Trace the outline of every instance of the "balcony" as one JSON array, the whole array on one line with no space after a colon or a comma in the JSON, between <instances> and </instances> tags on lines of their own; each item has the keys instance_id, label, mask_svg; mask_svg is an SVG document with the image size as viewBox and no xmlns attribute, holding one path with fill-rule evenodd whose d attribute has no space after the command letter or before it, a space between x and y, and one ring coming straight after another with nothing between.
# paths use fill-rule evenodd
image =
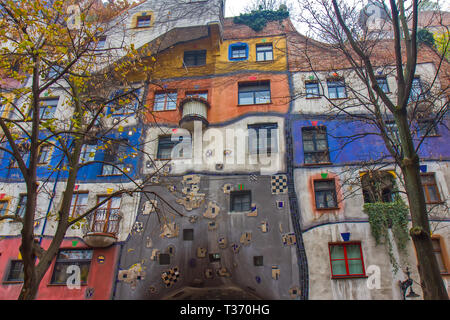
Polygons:
<instances>
[{"instance_id":1,"label":"balcony","mask_svg":"<svg viewBox=\"0 0 450 320\"><path fill-rule=\"evenodd\" d=\"M108 247L109 246L116 242L119 228L119 224L121 219L122 218L120 214L119 209L98 209L95 213L88 218L88 227L87 231L83 237L85 242L90 246L96 248Z\"/></svg>"},{"instance_id":2,"label":"balcony","mask_svg":"<svg viewBox=\"0 0 450 320\"><path fill-rule=\"evenodd\" d=\"M207 111L210 106L207 100L203 99L204 98L193 96L195 97L189 97L184 99L180 104L180 108L182 112L182 118L179 123L179 126L192 132L194 129L194 125L195 121L200 121L202 124L202 128L205 128L209 124L207 120Z\"/></svg>"}]
</instances>

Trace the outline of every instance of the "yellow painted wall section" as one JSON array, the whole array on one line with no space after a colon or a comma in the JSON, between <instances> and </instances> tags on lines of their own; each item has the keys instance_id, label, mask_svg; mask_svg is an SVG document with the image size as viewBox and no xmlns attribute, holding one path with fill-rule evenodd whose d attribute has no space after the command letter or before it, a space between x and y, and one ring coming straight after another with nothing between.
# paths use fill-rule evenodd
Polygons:
<instances>
[{"instance_id":1,"label":"yellow painted wall section","mask_svg":"<svg viewBox=\"0 0 450 320\"><path fill-rule=\"evenodd\" d=\"M227 40L222 43L218 49L210 37L182 44L179 44L165 50L156 56L156 62L148 62L153 68L152 79L164 79L184 77L190 77L225 74L233 72L253 70L258 71L287 71L286 44L286 38L281 36L271 37L255 38L235 40ZM207 50L206 57L206 64L202 66L186 67L183 64L184 51ZM237 61L229 60L229 46L235 43L247 43L249 50L247 60ZM273 48L273 60L269 61L256 61L256 44L272 44Z\"/></svg>"},{"instance_id":2,"label":"yellow painted wall section","mask_svg":"<svg viewBox=\"0 0 450 320\"><path fill-rule=\"evenodd\" d=\"M266 37L231 40L227 40L222 43L220 47L220 55L217 59L215 73L220 74L243 70L268 71L287 71L287 57L286 53L287 47L286 38L282 36L278 36L276 37ZM248 46L248 58L245 60L229 60L229 49L231 44L246 43ZM272 43L273 51L273 60L269 61L256 61L256 45L267 45Z\"/></svg>"}]
</instances>

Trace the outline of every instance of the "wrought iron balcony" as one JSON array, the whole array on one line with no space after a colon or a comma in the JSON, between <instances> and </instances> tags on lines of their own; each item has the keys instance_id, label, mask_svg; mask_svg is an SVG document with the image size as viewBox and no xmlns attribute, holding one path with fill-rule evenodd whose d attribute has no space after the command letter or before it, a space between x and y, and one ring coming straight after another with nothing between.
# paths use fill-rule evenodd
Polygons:
<instances>
[{"instance_id":1,"label":"wrought iron balcony","mask_svg":"<svg viewBox=\"0 0 450 320\"><path fill-rule=\"evenodd\" d=\"M87 244L92 247L107 247L111 245L116 242L119 229L119 224L122 217L118 209L97 209L93 214L89 216L88 221L88 227L87 231L84 236L84 239Z\"/></svg>"}]
</instances>

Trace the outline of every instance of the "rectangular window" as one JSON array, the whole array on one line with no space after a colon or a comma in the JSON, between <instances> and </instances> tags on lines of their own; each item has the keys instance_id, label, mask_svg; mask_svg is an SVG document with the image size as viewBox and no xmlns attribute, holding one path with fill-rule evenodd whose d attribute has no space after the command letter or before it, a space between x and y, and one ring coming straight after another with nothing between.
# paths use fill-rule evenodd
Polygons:
<instances>
[{"instance_id":1,"label":"rectangular window","mask_svg":"<svg viewBox=\"0 0 450 320\"><path fill-rule=\"evenodd\" d=\"M25 143L16 142L19 152L22 158L25 165L27 165L28 160L30 155L30 146L28 143L24 142ZM10 160L10 166L14 168L18 167L18 163L15 157L12 157Z\"/></svg>"},{"instance_id":2,"label":"rectangular window","mask_svg":"<svg viewBox=\"0 0 450 320\"><path fill-rule=\"evenodd\" d=\"M248 125L248 146L250 154L269 154L278 152L278 123L265 123L263 124L258 124Z\"/></svg>"},{"instance_id":3,"label":"rectangular window","mask_svg":"<svg viewBox=\"0 0 450 320\"><path fill-rule=\"evenodd\" d=\"M251 209L251 191L235 191L230 193L230 210L233 212L241 212L250 211Z\"/></svg>"},{"instance_id":4,"label":"rectangular window","mask_svg":"<svg viewBox=\"0 0 450 320\"><path fill-rule=\"evenodd\" d=\"M171 93L156 93L155 96L153 110L156 111L172 110L176 110L177 104L177 95L176 91Z\"/></svg>"},{"instance_id":5,"label":"rectangular window","mask_svg":"<svg viewBox=\"0 0 450 320\"><path fill-rule=\"evenodd\" d=\"M50 161L51 149L52 151L52 146L48 145L41 145L41 147L39 149L38 160L38 164L46 164Z\"/></svg>"},{"instance_id":6,"label":"rectangular window","mask_svg":"<svg viewBox=\"0 0 450 320\"><path fill-rule=\"evenodd\" d=\"M302 128L302 138L303 142L304 158L305 164L326 163L330 163L329 154L326 127L320 126L322 127L306 127Z\"/></svg>"},{"instance_id":7,"label":"rectangular window","mask_svg":"<svg viewBox=\"0 0 450 320\"><path fill-rule=\"evenodd\" d=\"M58 104L59 98L50 98L46 99L42 99L40 107L40 119L45 120L53 119ZM31 112L30 116L32 116L32 109Z\"/></svg>"},{"instance_id":8,"label":"rectangular window","mask_svg":"<svg viewBox=\"0 0 450 320\"><path fill-rule=\"evenodd\" d=\"M9 268L8 273L5 280L7 282L23 282L24 278L23 260L11 260Z\"/></svg>"},{"instance_id":9,"label":"rectangular window","mask_svg":"<svg viewBox=\"0 0 450 320\"><path fill-rule=\"evenodd\" d=\"M338 208L336 192L335 180L334 179L330 180L318 180L314 181L314 187L316 207L318 209L327 209Z\"/></svg>"},{"instance_id":10,"label":"rectangular window","mask_svg":"<svg viewBox=\"0 0 450 320\"><path fill-rule=\"evenodd\" d=\"M440 203L441 201L434 173L421 173L421 179L422 187L424 192L426 203L432 204L435 203Z\"/></svg>"},{"instance_id":11,"label":"rectangular window","mask_svg":"<svg viewBox=\"0 0 450 320\"><path fill-rule=\"evenodd\" d=\"M361 243L329 243L329 247L331 267L331 273L333 278L359 276L365 276L364 264L361 246Z\"/></svg>"},{"instance_id":12,"label":"rectangular window","mask_svg":"<svg viewBox=\"0 0 450 320\"><path fill-rule=\"evenodd\" d=\"M208 91L203 91L201 92L188 92L186 93L186 97L197 97L205 99L203 100L208 100Z\"/></svg>"},{"instance_id":13,"label":"rectangular window","mask_svg":"<svg viewBox=\"0 0 450 320\"><path fill-rule=\"evenodd\" d=\"M202 66L206 64L206 50L197 50L195 51L185 51L184 54L184 65L188 67L193 66Z\"/></svg>"},{"instance_id":14,"label":"rectangular window","mask_svg":"<svg viewBox=\"0 0 450 320\"><path fill-rule=\"evenodd\" d=\"M109 105L109 112L114 116L135 114L139 104L140 89L121 89L117 90L111 94L110 99L113 101L107 105Z\"/></svg>"},{"instance_id":15,"label":"rectangular window","mask_svg":"<svg viewBox=\"0 0 450 320\"><path fill-rule=\"evenodd\" d=\"M91 144L86 144L82 146L80 157L80 163L85 163L89 162L94 161L97 148L97 145Z\"/></svg>"},{"instance_id":16,"label":"rectangular window","mask_svg":"<svg viewBox=\"0 0 450 320\"><path fill-rule=\"evenodd\" d=\"M183 141L189 138L182 136L175 137L169 136L160 136L158 140L158 144L157 159L160 160L167 160L181 158L190 156L190 149L184 148L190 146L190 141ZM180 147L178 154L174 155L172 153L173 148L179 143L183 143L183 147Z\"/></svg>"},{"instance_id":17,"label":"rectangular window","mask_svg":"<svg viewBox=\"0 0 450 320\"><path fill-rule=\"evenodd\" d=\"M442 250L439 238L432 238L433 251L437 261L439 269L441 273L447 273L447 269L445 265L442 253Z\"/></svg>"},{"instance_id":18,"label":"rectangular window","mask_svg":"<svg viewBox=\"0 0 450 320\"><path fill-rule=\"evenodd\" d=\"M389 93L389 88L386 76L381 76L383 77L377 77L376 79L379 86L383 92L388 93Z\"/></svg>"},{"instance_id":19,"label":"rectangular window","mask_svg":"<svg viewBox=\"0 0 450 320\"><path fill-rule=\"evenodd\" d=\"M23 194L19 196L19 201L17 206L15 215L17 216L24 217L24 216L26 209L27 195Z\"/></svg>"},{"instance_id":20,"label":"rectangular window","mask_svg":"<svg viewBox=\"0 0 450 320\"><path fill-rule=\"evenodd\" d=\"M72 197L72 200L70 210L70 217L75 218L83 214L86 210L88 199L88 193L74 193Z\"/></svg>"},{"instance_id":21,"label":"rectangular window","mask_svg":"<svg viewBox=\"0 0 450 320\"><path fill-rule=\"evenodd\" d=\"M425 96L424 90L420 77L415 77L413 80L410 95L410 101L417 101L422 100Z\"/></svg>"},{"instance_id":22,"label":"rectangular window","mask_svg":"<svg viewBox=\"0 0 450 320\"><path fill-rule=\"evenodd\" d=\"M257 44L256 47L256 60L259 61L269 61L273 60L273 49L272 44Z\"/></svg>"},{"instance_id":23,"label":"rectangular window","mask_svg":"<svg viewBox=\"0 0 450 320\"><path fill-rule=\"evenodd\" d=\"M361 182L364 201L366 203L384 202L385 203L389 202L393 202L395 198L395 179L392 173L388 171L380 171L372 170L374 171L367 172L361 175Z\"/></svg>"},{"instance_id":24,"label":"rectangular window","mask_svg":"<svg viewBox=\"0 0 450 320\"><path fill-rule=\"evenodd\" d=\"M48 79L52 79L57 77L59 74L63 72L64 68L64 67L57 65L52 65L49 70L47 76Z\"/></svg>"},{"instance_id":25,"label":"rectangular window","mask_svg":"<svg viewBox=\"0 0 450 320\"><path fill-rule=\"evenodd\" d=\"M121 198L120 196L116 196L109 199L104 203L95 211L92 222L91 232L98 233L105 233L109 234L116 235L119 229L119 224L121 217L120 212ZM96 203L101 203L107 199L107 196L99 196Z\"/></svg>"},{"instance_id":26,"label":"rectangular window","mask_svg":"<svg viewBox=\"0 0 450 320\"><path fill-rule=\"evenodd\" d=\"M5 200L1 200L0 203L0 216L2 216L6 215L9 202L10 201Z\"/></svg>"},{"instance_id":27,"label":"rectangular window","mask_svg":"<svg viewBox=\"0 0 450 320\"><path fill-rule=\"evenodd\" d=\"M230 59L238 59L247 58L247 46L243 45L239 46L234 46L230 48L231 52L230 53Z\"/></svg>"},{"instance_id":28,"label":"rectangular window","mask_svg":"<svg viewBox=\"0 0 450 320\"><path fill-rule=\"evenodd\" d=\"M138 16L137 18L136 27L138 28L149 27L151 24L151 16L149 15L145 15L143 16Z\"/></svg>"},{"instance_id":29,"label":"rectangular window","mask_svg":"<svg viewBox=\"0 0 450 320\"><path fill-rule=\"evenodd\" d=\"M99 50L103 49L105 47L106 43L106 36L101 36L98 40L96 49Z\"/></svg>"},{"instance_id":30,"label":"rectangular window","mask_svg":"<svg viewBox=\"0 0 450 320\"><path fill-rule=\"evenodd\" d=\"M52 277L51 284L59 284L66 285L68 277L74 272L66 272L69 267L74 265L80 267L80 276L81 284L87 284L88 277L92 256L93 250L89 249L84 249L80 250L60 250L56 258L55 264Z\"/></svg>"},{"instance_id":31,"label":"rectangular window","mask_svg":"<svg viewBox=\"0 0 450 320\"><path fill-rule=\"evenodd\" d=\"M320 94L319 85L318 81L309 81L305 83L306 98L313 98L320 97Z\"/></svg>"},{"instance_id":32,"label":"rectangular window","mask_svg":"<svg viewBox=\"0 0 450 320\"><path fill-rule=\"evenodd\" d=\"M330 100L331 99L335 99L346 98L347 96L344 80L327 80L328 92Z\"/></svg>"},{"instance_id":33,"label":"rectangular window","mask_svg":"<svg viewBox=\"0 0 450 320\"><path fill-rule=\"evenodd\" d=\"M262 104L271 102L270 83L269 81L260 81L262 82L244 83L238 83L238 104L241 105Z\"/></svg>"},{"instance_id":34,"label":"rectangular window","mask_svg":"<svg viewBox=\"0 0 450 320\"><path fill-rule=\"evenodd\" d=\"M127 155L128 146L126 145L127 141L123 141L121 142L117 142L105 150L104 157L103 161L105 162L102 167L102 175L106 176L113 175L123 175L122 171L124 170L124 166L123 159L125 155Z\"/></svg>"},{"instance_id":35,"label":"rectangular window","mask_svg":"<svg viewBox=\"0 0 450 320\"><path fill-rule=\"evenodd\" d=\"M434 120L432 119L424 119L418 121L418 130L419 134L421 137L432 136L438 136L438 133L436 124Z\"/></svg>"}]
</instances>

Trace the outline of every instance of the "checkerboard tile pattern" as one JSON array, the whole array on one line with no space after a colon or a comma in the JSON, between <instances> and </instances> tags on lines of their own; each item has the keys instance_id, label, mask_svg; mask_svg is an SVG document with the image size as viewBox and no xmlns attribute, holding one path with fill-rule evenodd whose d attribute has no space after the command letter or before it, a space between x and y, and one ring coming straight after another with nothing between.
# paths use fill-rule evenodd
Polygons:
<instances>
[{"instance_id":1,"label":"checkerboard tile pattern","mask_svg":"<svg viewBox=\"0 0 450 320\"><path fill-rule=\"evenodd\" d=\"M283 194L287 193L288 189L287 183L287 179L286 175L273 175L271 178L271 188L272 194Z\"/></svg>"}]
</instances>

